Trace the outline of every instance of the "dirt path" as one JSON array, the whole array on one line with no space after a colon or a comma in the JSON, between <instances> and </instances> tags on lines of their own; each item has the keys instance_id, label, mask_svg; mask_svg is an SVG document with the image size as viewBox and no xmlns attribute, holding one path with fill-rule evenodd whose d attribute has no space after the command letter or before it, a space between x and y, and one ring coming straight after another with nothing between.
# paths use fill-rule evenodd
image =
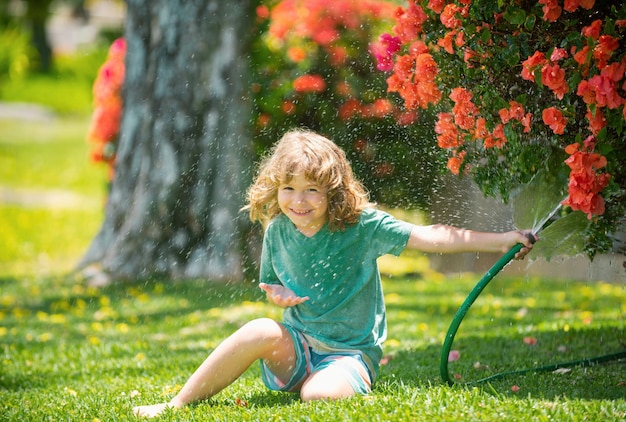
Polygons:
<instances>
[{"instance_id":1,"label":"dirt path","mask_svg":"<svg viewBox=\"0 0 626 422\"><path fill-rule=\"evenodd\" d=\"M92 197L83 196L67 190L51 189L50 190L21 188L21 189L12 188L4 186L0 186L0 204L7 205L14 205L29 208L64 209L93 209L100 205L100 201Z\"/></svg>"}]
</instances>

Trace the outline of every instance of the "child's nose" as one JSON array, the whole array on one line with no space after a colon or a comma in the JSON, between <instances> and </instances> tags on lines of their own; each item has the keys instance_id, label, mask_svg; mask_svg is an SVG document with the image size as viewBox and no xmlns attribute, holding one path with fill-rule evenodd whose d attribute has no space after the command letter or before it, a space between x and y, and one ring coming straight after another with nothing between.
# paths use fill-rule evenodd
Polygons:
<instances>
[{"instance_id":1,"label":"child's nose","mask_svg":"<svg viewBox=\"0 0 626 422\"><path fill-rule=\"evenodd\" d=\"M305 202L305 197L304 193L297 193L295 198L295 202L297 203L301 203Z\"/></svg>"}]
</instances>

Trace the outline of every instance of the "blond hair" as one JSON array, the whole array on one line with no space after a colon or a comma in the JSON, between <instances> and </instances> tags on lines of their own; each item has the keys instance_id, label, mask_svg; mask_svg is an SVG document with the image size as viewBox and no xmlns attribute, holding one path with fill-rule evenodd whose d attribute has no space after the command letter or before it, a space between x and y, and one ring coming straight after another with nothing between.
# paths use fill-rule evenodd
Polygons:
<instances>
[{"instance_id":1,"label":"blond hair","mask_svg":"<svg viewBox=\"0 0 626 422\"><path fill-rule=\"evenodd\" d=\"M363 209L374 206L369 200L368 192L360 182L355 178L351 167L343 150L330 140L312 131L297 129L286 132L272 149L269 155L264 158L260 165L256 179L247 192L248 204L242 209L249 210L251 221L259 221L264 225L281 213L277 199L278 186L282 183L288 182L297 174L303 175L309 180L327 189L329 227L331 231L343 230L346 226L357 222Z\"/></svg>"}]
</instances>

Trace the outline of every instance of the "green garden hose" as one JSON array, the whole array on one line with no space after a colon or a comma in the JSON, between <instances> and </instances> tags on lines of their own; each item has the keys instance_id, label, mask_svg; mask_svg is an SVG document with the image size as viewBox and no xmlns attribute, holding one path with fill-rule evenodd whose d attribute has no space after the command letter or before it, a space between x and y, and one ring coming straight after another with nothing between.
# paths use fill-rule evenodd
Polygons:
<instances>
[{"instance_id":1,"label":"green garden hose","mask_svg":"<svg viewBox=\"0 0 626 422\"><path fill-rule=\"evenodd\" d=\"M479 281L464 301L455 315L449 328L443 344L440 360L440 374L444 382L451 385L456 383L450 378L448 368L448 359L454 338L463 319L474 302L487 285L515 256L522 248L523 244L517 244L498 260L485 274ZM626 351L623 351L598 357L574 361L554 364L539 367L500 373L485 378L470 382L464 383L467 385L480 383L500 378L509 375L518 375L533 372L552 371L562 368L577 366L589 366L619 359L626 358Z\"/></svg>"}]
</instances>

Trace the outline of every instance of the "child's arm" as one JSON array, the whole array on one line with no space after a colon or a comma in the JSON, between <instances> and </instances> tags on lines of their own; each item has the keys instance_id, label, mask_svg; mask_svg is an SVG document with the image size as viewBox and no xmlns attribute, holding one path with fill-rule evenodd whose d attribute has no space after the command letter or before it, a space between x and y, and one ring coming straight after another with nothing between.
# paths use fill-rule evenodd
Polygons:
<instances>
[{"instance_id":1,"label":"child's arm","mask_svg":"<svg viewBox=\"0 0 626 422\"><path fill-rule=\"evenodd\" d=\"M427 226L414 226L407 244L407 248L416 249L426 252L433 253L485 252L505 252L518 243L525 245L516 256L518 260L529 252L533 243L529 236L533 236L530 231L511 231L503 233L473 231L445 225L438 224Z\"/></svg>"},{"instance_id":2,"label":"child's arm","mask_svg":"<svg viewBox=\"0 0 626 422\"><path fill-rule=\"evenodd\" d=\"M307 301L310 297L299 297L291 290L279 284L275 284L259 283L259 287L266 292L266 296L269 302L282 308L294 306Z\"/></svg>"}]
</instances>

